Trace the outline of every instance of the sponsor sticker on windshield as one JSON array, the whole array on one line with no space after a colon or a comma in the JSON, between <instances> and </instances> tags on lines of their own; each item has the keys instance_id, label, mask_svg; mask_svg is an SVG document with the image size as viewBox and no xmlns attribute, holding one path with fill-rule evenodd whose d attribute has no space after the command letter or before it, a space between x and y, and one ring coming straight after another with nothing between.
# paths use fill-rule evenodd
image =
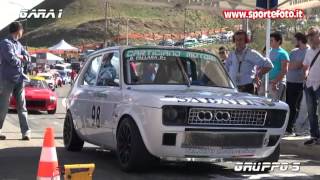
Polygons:
<instances>
[{"instance_id":1,"label":"sponsor sticker on windshield","mask_svg":"<svg viewBox=\"0 0 320 180\"><path fill-rule=\"evenodd\" d=\"M181 50L175 50L157 49L132 49L126 51L124 57L130 60L166 60L166 57L173 57L190 58L195 59L214 60L218 60L214 56L206 53L196 52Z\"/></svg>"}]
</instances>

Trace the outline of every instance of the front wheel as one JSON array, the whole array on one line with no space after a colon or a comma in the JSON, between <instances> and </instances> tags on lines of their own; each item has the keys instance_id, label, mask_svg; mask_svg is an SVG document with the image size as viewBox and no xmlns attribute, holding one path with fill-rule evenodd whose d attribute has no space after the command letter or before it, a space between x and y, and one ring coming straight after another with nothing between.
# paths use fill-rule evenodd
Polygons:
<instances>
[{"instance_id":1,"label":"front wheel","mask_svg":"<svg viewBox=\"0 0 320 180\"><path fill-rule=\"evenodd\" d=\"M63 138L65 149L69 151L81 151L83 147L84 143L84 142L78 135L74 127L73 120L71 114L68 112L65 118L64 126L63 131Z\"/></svg>"},{"instance_id":2,"label":"front wheel","mask_svg":"<svg viewBox=\"0 0 320 180\"><path fill-rule=\"evenodd\" d=\"M280 157L280 144L275 148L274 152L267 157L262 160L264 162L278 162L278 161Z\"/></svg>"},{"instance_id":3,"label":"front wheel","mask_svg":"<svg viewBox=\"0 0 320 180\"><path fill-rule=\"evenodd\" d=\"M274 152L267 157L259 161L262 163L265 162L271 162L269 163L277 162L278 162L278 161L280 157L280 144L275 148ZM261 166L260 172L265 173L270 171L272 169L270 168L266 168L262 169L263 166Z\"/></svg>"},{"instance_id":4,"label":"front wheel","mask_svg":"<svg viewBox=\"0 0 320 180\"><path fill-rule=\"evenodd\" d=\"M56 113L56 109L52 110L48 110L48 112L47 110L48 114L55 114Z\"/></svg>"},{"instance_id":5,"label":"front wheel","mask_svg":"<svg viewBox=\"0 0 320 180\"><path fill-rule=\"evenodd\" d=\"M155 164L156 158L150 154L146 148L141 136L139 130L137 126L133 120L129 118L124 118L121 122L118 128L116 136L117 144L117 149L116 153L117 153L118 160L122 169L127 172L134 171L144 170L150 167Z\"/></svg>"}]
</instances>

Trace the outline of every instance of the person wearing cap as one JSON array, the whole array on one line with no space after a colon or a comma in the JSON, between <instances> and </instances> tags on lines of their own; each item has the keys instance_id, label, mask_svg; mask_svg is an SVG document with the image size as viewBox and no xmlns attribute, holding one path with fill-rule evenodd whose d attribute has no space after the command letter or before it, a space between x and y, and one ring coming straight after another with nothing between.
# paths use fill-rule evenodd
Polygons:
<instances>
[{"instance_id":1,"label":"person wearing cap","mask_svg":"<svg viewBox=\"0 0 320 180\"><path fill-rule=\"evenodd\" d=\"M304 91L306 96L307 109L308 113L308 117L310 128L310 135L312 137L303 144L307 145L320 145L319 120L317 114L318 102L317 102L320 98L320 70L319 72L320 66L320 27L311 27L308 31L307 37L309 43L311 47L307 51L303 62L303 66L305 81Z\"/></svg>"},{"instance_id":2,"label":"person wearing cap","mask_svg":"<svg viewBox=\"0 0 320 180\"><path fill-rule=\"evenodd\" d=\"M18 115L22 136L22 140L30 140L31 136L31 131L28 124L27 114L24 85L24 81L29 79L24 73L23 70L23 64L29 61L29 56L27 52L18 40L22 37L23 33L23 27L21 23L17 22L12 22L9 26L10 35L6 38L0 42L0 72L1 76L0 83L0 140L5 140L6 136L1 133L1 129L2 129L5 118L8 111L9 99L11 94L16 98Z\"/></svg>"},{"instance_id":3,"label":"person wearing cap","mask_svg":"<svg viewBox=\"0 0 320 180\"><path fill-rule=\"evenodd\" d=\"M219 56L222 63L225 64L225 61L228 57L228 51L226 47L225 46L221 46L220 48L219 46Z\"/></svg>"},{"instance_id":4,"label":"person wearing cap","mask_svg":"<svg viewBox=\"0 0 320 180\"><path fill-rule=\"evenodd\" d=\"M263 75L268 72L273 68L273 65L269 59L265 58L257 51L247 47L247 43L249 43L249 39L247 33L242 30L235 32L233 37L233 41L235 44L235 51L231 52L225 62L225 67L228 73L240 92L244 92L252 94L256 94L256 86L260 86L261 80L260 80ZM256 71L256 68L259 68L259 72Z\"/></svg>"}]
</instances>

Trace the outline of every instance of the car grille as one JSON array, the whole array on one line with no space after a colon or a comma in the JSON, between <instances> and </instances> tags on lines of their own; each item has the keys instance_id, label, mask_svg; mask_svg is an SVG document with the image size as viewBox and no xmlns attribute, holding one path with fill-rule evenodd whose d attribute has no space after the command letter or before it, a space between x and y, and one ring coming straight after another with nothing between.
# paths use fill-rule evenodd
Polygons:
<instances>
[{"instance_id":1,"label":"car grille","mask_svg":"<svg viewBox=\"0 0 320 180\"><path fill-rule=\"evenodd\" d=\"M267 115L267 111L263 110L258 110L236 109L216 109L196 108L192 108L189 110L188 123L190 125L228 125L251 126L264 126Z\"/></svg>"},{"instance_id":2,"label":"car grille","mask_svg":"<svg viewBox=\"0 0 320 180\"><path fill-rule=\"evenodd\" d=\"M28 107L38 107L45 106L46 102L43 100L34 100L30 101L26 101L27 108Z\"/></svg>"},{"instance_id":3,"label":"car grille","mask_svg":"<svg viewBox=\"0 0 320 180\"><path fill-rule=\"evenodd\" d=\"M185 136L184 141L182 144L182 148L201 148L212 147L233 148L258 148L262 147L264 138L265 137L265 133L257 132L241 132L243 133L237 132L228 133L224 132L216 133L193 132L192 132L186 132Z\"/></svg>"}]
</instances>

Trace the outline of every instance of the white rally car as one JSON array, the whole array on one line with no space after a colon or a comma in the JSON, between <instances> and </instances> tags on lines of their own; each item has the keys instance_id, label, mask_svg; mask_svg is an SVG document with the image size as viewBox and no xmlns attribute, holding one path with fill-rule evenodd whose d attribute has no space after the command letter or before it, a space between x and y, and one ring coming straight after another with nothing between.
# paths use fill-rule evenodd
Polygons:
<instances>
[{"instance_id":1,"label":"white rally car","mask_svg":"<svg viewBox=\"0 0 320 180\"><path fill-rule=\"evenodd\" d=\"M143 168L158 160L175 161L200 161L211 162L218 159L265 161L278 161L280 149L280 140L285 131L288 119L288 107L286 103L238 92L217 57L207 52L187 49L164 47L114 47L93 52L88 58L67 98L67 112L64 125L64 143L67 150L76 151L81 150L85 141L115 151L122 169L129 171Z\"/></svg>"}]
</instances>

